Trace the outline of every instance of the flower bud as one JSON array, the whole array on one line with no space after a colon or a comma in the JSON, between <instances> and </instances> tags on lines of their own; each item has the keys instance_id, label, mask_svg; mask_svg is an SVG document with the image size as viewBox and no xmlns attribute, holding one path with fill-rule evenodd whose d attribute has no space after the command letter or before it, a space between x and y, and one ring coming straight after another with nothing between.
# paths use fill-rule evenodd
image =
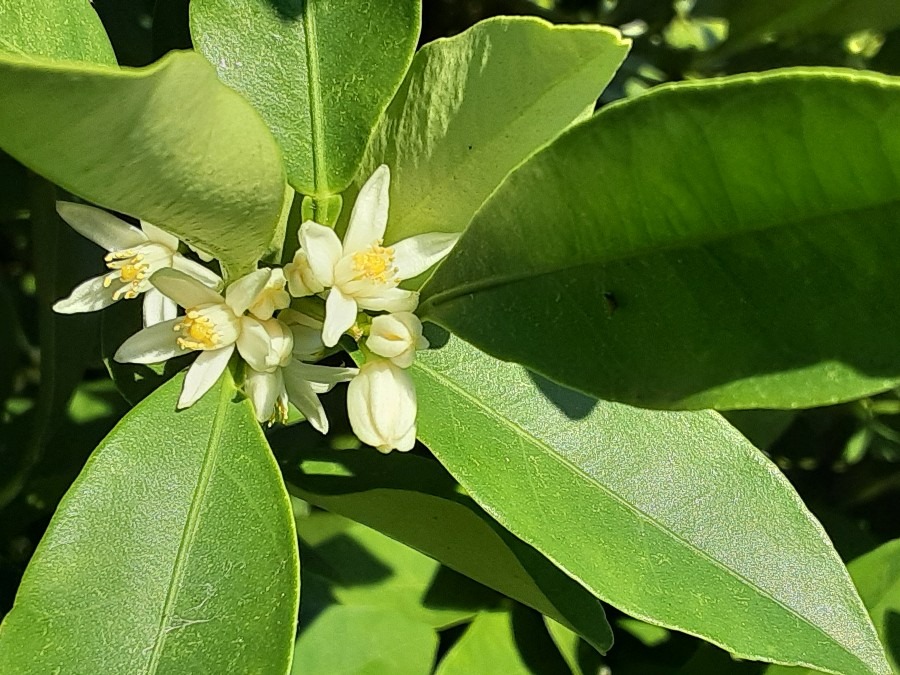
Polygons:
<instances>
[{"instance_id":1,"label":"flower bud","mask_svg":"<svg viewBox=\"0 0 900 675\"><path fill-rule=\"evenodd\" d=\"M285 265L284 270L289 290L291 295L298 298L318 294L326 288L317 278L310 266L307 253L300 248L295 254L292 262Z\"/></svg>"},{"instance_id":2,"label":"flower bud","mask_svg":"<svg viewBox=\"0 0 900 675\"><path fill-rule=\"evenodd\" d=\"M372 446L385 454L395 449L404 452L411 450L415 444L417 404L414 383L408 373L387 360L378 359L368 361L360 368L359 373L349 384L347 398L349 420L354 433L363 443Z\"/></svg>"},{"instance_id":3,"label":"flower bud","mask_svg":"<svg viewBox=\"0 0 900 675\"><path fill-rule=\"evenodd\" d=\"M375 354L387 358L400 368L407 368L415 361L415 351L428 348L429 344L422 334L422 323L412 312L397 312L392 314L381 315L374 318L371 324L370 334L366 342L366 347Z\"/></svg>"},{"instance_id":4,"label":"flower bud","mask_svg":"<svg viewBox=\"0 0 900 675\"><path fill-rule=\"evenodd\" d=\"M322 339L322 322L303 313L292 309L286 309L279 313L278 319L288 326L293 336L293 354L296 359L308 362L315 362L319 360L325 355L326 349Z\"/></svg>"},{"instance_id":5,"label":"flower bud","mask_svg":"<svg viewBox=\"0 0 900 675\"><path fill-rule=\"evenodd\" d=\"M242 316L241 320L241 331L237 341L237 346L241 356L254 370L262 372L271 372L288 364L292 358L293 336L289 328L283 323L276 319L261 321L249 316Z\"/></svg>"}]
</instances>

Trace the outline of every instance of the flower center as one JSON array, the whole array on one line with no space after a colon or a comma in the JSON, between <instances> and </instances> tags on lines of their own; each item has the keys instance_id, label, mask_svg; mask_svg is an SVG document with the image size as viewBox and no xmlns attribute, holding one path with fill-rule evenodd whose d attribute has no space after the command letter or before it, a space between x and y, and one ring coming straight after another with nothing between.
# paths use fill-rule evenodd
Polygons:
<instances>
[{"instance_id":1,"label":"flower center","mask_svg":"<svg viewBox=\"0 0 900 675\"><path fill-rule=\"evenodd\" d=\"M104 259L108 268L112 271L105 276L103 284L106 289L117 283L117 287L113 294L114 300L135 298L151 288L149 279L157 270L171 265L174 253L171 249L159 244L149 242L130 249L115 251L107 254Z\"/></svg>"},{"instance_id":2,"label":"flower center","mask_svg":"<svg viewBox=\"0 0 900 675\"><path fill-rule=\"evenodd\" d=\"M380 242L372 245L368 249L352 254L354 271L363 278L382 283L387 283L395 274L397 269L393 267L394 251L391 247L381 247Z\"/></svg>"},{"instance_id":3,"label":"flower center","mask_svg":"<svg viewBox=\"0 0 900 675\"><path fill-rule=\"evenodd\" d=\"M220 336L212 319L197 310L190 310L182 321L174 326L174 331L181 331L181 336L176 341L181 348L195 350L214 349L219 345Z\"/></svg>"},{"instance_id":4,"label":"flower center","mask_svg":"<svg viewBox=\"0 0 900 675\"><path fill-rule=\"evenodd\" d=\"M142 284L147 277L150 266L147 262L143 262L146 256L133 250L111 252L104 257L107 267L114 271L105 277L103 284L106 289L115 281L120 281L123 285L113 293L113 297L116 301L121 298L132 299L136 297L143 291Z\"/></svg>"}]
</instances>

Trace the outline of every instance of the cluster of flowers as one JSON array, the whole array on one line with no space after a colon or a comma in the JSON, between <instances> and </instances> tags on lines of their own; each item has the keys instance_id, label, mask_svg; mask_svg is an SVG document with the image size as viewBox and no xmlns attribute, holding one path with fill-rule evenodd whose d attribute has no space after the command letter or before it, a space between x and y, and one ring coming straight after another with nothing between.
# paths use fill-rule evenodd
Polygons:
<instances>
[{"instance_id":1,"label":"cluster of flowers","mask_svg":"<svg viewBox=\"0 0 900 675\"><path fill-rule=\"evenodd\" d=\"M419 293L399 287L400 282L421 275L448 254L459 236L455 234L431 233L410 237L391 246L382 246L388 217L390 173L382 164L360 190L342 242L330 227L307 220L298 230L300 246L291 262L283 267L263 267L227 284L203 265L178 253L179 239L142 220L140 229L98 208L60 201L58 212L76 231L108 250L105 260L110 272L82 283L66 298L53 305L58 313L90 312L143 295L144 328L123 343L113 358L122 363L155 364L191 351L201 352L187 372L177 407L189 407L217 382L236 350L245 363L243 386L261 424L287 420L290 401L320 433L328 433L328 421L318 396L341 382L348 382L348 414L354 432L361 441L384 452L410 450L415 443L417 405L414 384L406 369L415 361L416 351L429 347L416 312ZM367 360L357 369L316 365L346 332L353 337ZM196 250L204 261L212 259ZM186 310L178 317L177 305Z\"/></svg>"}]
</instances>

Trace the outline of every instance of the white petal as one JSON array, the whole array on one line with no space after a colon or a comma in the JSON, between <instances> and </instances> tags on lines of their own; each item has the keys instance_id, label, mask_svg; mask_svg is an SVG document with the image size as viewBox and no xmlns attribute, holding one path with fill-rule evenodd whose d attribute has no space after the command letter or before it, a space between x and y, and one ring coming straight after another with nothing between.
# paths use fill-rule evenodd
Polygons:
<instances>
[{"instance_id":1,"label":"white petal","mask_svg":"<svg viewBox=\"0 0 900 675\"><path fill-rule=\"evenodd\" d=\"M344 255L350 255L382 240L386 229L389 209L389 194L390 172L387 165L380 165L362 187L358 195L351 214L349 224L343 240L343 247Z\"/></svg>"},{"instance_id":2,"label":"white petal","mask_svg":"<svg viewBox=\"0 0 900 675\"><path fill-rule=\"evenodd\" d=\"M400 280L413 278L426 271L448 255L458 240L460 235L456 233L439 233L435 232L410 237L392 245L394 252L394 263L397 269L397 275Z\"/></svg>"},{"instance_id":3,"label":"white petal","mask_svg":"<svg viewBox=\"0 0 900 675\"><path fill-rule=\"evenodd\" d=\"M270 370L267 360L270 351L271 343L269 334L262 322L252 317L244 316L241 319L241 330L236 343L240 355L254 370L263 371Z\"/></svg>"},{"instance_id":4,"label":"white petal","mask_svg":"<svg viewBox=\"0 0 900 675\"><path fill-rule=\"evenodd\" d=\"M315 429L323 434L327 434L329 429L329 423L324 409L316 394L309 383L290 370L284 369L284 382L290 400L300 411Z\"/></svg>"},{"instance_id":5,"label":"white petal","mask_svg":"<svg viewBox=\"0 0 900 675\"><path fill-rule=\"evenodd\" d=\"M182 319L178 318L153 325L140 331L126 340L115 353L114 360L121 363L138 363L143 364L158 363L185 354L186 350L176 344L177 333L174 326Z\"/></svg>"},{"instance_id":6,"label":"white petal","mask_svg":"<svg viewBox=\"0 0 900 675\"><path fill-rule=\"evenodd\" d=\"M220 294L212 290L193 277L181 271L171 268L163 268L151 276L151 283L164 294L183 307L190 308L206 304L219 304L225 302Z\"/></svg>"},{"instance_id":7,"label":"white petal","mask_svg":"<svg viewBox=\"0 0 900 675\"><path fill-rule=\"evenodd\" d=\"M300 226L298 234L300 244L306 255L309 267L316 280L324 287L331 287L334 282L334 268L343 255L343 249L339 238L332 229L311 221L306 221Z\"/></svg>"},{"instance_id":8,"label":"white petal","mask_svg":"<svg viewBox=\"0 0 900 675\"><path fill-rule=\"evenodd\" d=\"M148 222L141 220L140 222L142 230L149 240L167 247L173 251L177 251L179 243L179 239L175 236Z\"/></svg>"},{"instance_id":9,"label":"white petal","mask_svg":"<svg viewBox=\"0 0 900 675\"><path fill-rule=\"evenodd\" d=\"M358 311L357 303L354 299L344 295L336 286L330 290L326 303L326 314L323 326L322 341L327 348L336 345L342 334L346 331L355 323Z\"/></svg>"},{"instance_id":10,"label":"white petal","mask_svg":"<svg viewBox=\"0 0 900 675\"><path fill-rule=\"evenodd\" d=\"M188 370L184 382L181 394L177 404L178 409L187 408L201 398L217 381L224 371L234 350L234 344L221 349L202 352Z\"/></svg>"},{"instance_id":11,"label":"white petal","mask_svg":"<svg viewBox=\"0 0 900 675\"><path fill-rule=\"evenodd\" d=\"M250 369L246 377L244 387L247 394L254 407L256 414L257 422L264 423L273 418L276 402L284 390L284 383L280 370L270 373L261 372Z\"/></svg>"},{"instance_id":12,"label":"white petal","mask_svg":"<svg viewBox=\"0 0 900 675\"><path fill-rule=\"evenodd\" d=\"M176 254L173 259L172 266L175 269L183 272L197 279L204 285L217 291L221 289L224 284L223 280L219 275L202 265L179 254Z\"/></svg>"},{"instance_id":13,"label":"white petal","mask_svg":"<svg viewBox=\"0 0 900 675\"><path fill-rule=\"evenodd\" d=\"M69 296L56 302L53 306L53 310L58 313L67 314L96 311L112 305L115 301L112 294L122 285L114 281L114 285L108 288L104 287L104 275L90 279L78 285Z\"/></svg>"},{"instance_id":14,"label":"white petal","mask_svg":"<svg viewBox=\"0 0 900 675\"><path fill-rule=\"evenodd\" d=\"M80 234L94 242L108 251L126 250L147 242L148 238L142 231L117 217L101 209L82 204L62 201L58 201L56 205L58 214L74 229Z\"/></svg>"},{"instance_id":15,"label":"white petal","mask_svg":"<svg viewBox=\"0 0 900 675\"><path fill-rule=\"evenodd\" d=\"M162 322L174 319L177 315L177 307L175 303L164 295L157 289L152 288L144 294L143 307L143 323L146 328Z\"/></svg>"},{"instance_id":16,"label":"white petal","mask_svg":"<svg viewBox=\"0 0 900 675\"><path fill-rule=\"evenodd\" d=\"M415 310L418 305L419 299L419 293L398 288L382 289L377 296L365 297L357 297L356 299L359 306L364 309L374 311L401 312L410 312Z\"/></svg>"},{"instance_id":17,"label":"white petal","mask_svg":"<svg viewBox=\"0 0 900 675\"><path fill-rule=\"evenodd\" d=\"M351 381L360 371L356 368L334 367L307 364L294 360L285 367L285 372L290 371L292 377L296 377L314 384L318 384L327 387L320 392L325 393L339 383Z\"/></svg>"},{"instance_id":18,"label":"white petal","mask_svg":"<svg viewBox=\"0 0 900 675\"><path fill-rule=\"evenodd\" d=\"M246 311L256 300L267 284L270 276L269 269L263 268L247 274L229 285L225 292L225 301L237 316L243 315Z\"/></svg>"}]
</instances>

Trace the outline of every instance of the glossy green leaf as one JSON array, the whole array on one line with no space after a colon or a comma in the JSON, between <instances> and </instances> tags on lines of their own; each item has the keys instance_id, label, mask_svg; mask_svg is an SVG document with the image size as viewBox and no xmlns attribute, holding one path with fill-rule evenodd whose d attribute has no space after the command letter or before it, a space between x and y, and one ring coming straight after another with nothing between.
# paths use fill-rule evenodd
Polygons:
<instances>
[{"instance_id":1,"label":"glossy green leaf","mask_svg":"<svg viewBox=\"0 0 900 675\"><path fill-rule=\"evenodd\" d=\"M476 501L510 531L532 545L605 601L638 618L699 636L745 658L812 665L846 675L890 672L873 628L844 567L823 530L776 467L716 413L648 411L595 400L532 377L520 366L496 361L453 337L444 347L420 353L413 370L419 397L419 436Z\"/></svg>"},{"instance_id":2,"label":"glossy green leaf","mask_svg":"<svg viewBox=\"0 0 900 675\"><path fill-rule=\"evenodd\" d=\"M386 608L346 606L337 605L328 609L303 630L296 644L292 673L298 675L428 675L431 671L438 642L436 633L427 625L413 621L403 614Z\"/></svg>"},{"instance_id":3,"label":"glossy green leaf","mask_svg":"<svg viewBox=\"0 0 900 675\"><path fill-rule=\"evenodd\" d=\"M249 99L260 112L283 148L290 184L300 193L323 196L343 191L354 177L374 126L395 93L411 61L420 28L420 0L393 0L388 3L361 3L348 0L193 0L190 7L191 29L195 46L216 68L220 78Z\"/></svg>"},{"instance_id":4,"label":"glossy green leaf","mask_svg":"<svg viewBox=\"0 0 900 675\"><path fill-rule=\"evenodd\" d=\"M518 605L509 611L482 613L473 621L463 635L448 652L435 671L435 675L556 675L566 672L566 666L539 617Z\"/></svg>"},{"instance_id":5,"label":"glossy green leaf","mask_svg":"<svg viewBox=\"0 0 900 675\"><path fill-rule=\"evenodd\" d=\"M248 402L239 398L228 375L192 408L174 412L183 377L170 381L127 415L98 448L61 503L24 576L14 607L0 626L0 673L96 672L135 673L181 672L204 673L249 672L278 674L289 670L297 613L299 576L295 530L287 496L278 470Z\"/></svg>"},{"instance_id":6,"label":"glossy green leaf","mask_svg":"<svg viewBox=\"0 0 900 675\"><path fill-rule=\"evenodd\" d=\"M376 606L397 611L414 621L440 629L466 621L495 600L490 592L462 577L458 577L467 587L456 584L456 597L436 597L441 589L436 587L443 579L439 574L448 572L436 561L375 530L332 513L317 512L296 522L302 544L312 548L303 571L312 571L329 580L329 592L338 603L357 606Z\"/></svg>"},{"instance_id":7,"label":"glossy green leaf","mask_svg":"<svg viewBox=\"0 0 900 675\"><path fill-rule=\"evenodd\" d=\"M197 54L174 53L145 69L116 69L84 64L66 64L9 56L0 59L0 147L28 167L75 194L106 207L148 220L232 265L250 265L267 249L278 222L285 190L279 150L261 119L247 102L217 80L214 70Z\"/></svg>"},{"instance_id":8,"label":"glossy green leaf","mask_svg":"<svg viewBox=\"0 0 900 675\"><path fill-rule=\"evenodd\" d=\"M89 0L43 0L36 2L17 0L0 0L0 51L25 56L33 56L116 65L116 60L112 47L101 22Z\"/></svg>"},{"instance_id":9,"label":"glossy green leaf","mask_svg":"<svg viewBox=\"0 0 900 675\"><path fill-rule=\"evenodd\" d=\"M630 44L615 30L598 26L556 26L535 18L503 17L483 21L458 36L429 43L418 52L400 90L377 127L353 189L344 202L353 204L356 191L379 165L386 162L391 169L391 212L386 241L395 241L425 231L463 231L477 209L511 169L566 128L597 99L627 54Z\"/></svg>"},{"instance_id":10,"label":"glossy green leaf","mask_svg":"<svg viewBox=\"0 0 900 675\"><path fill-rule=\"evenodd\" d=\"M330 448L314 449L294 433L283 432L272 437L273 446L283 454L302 447L301 455L284 462L289 489L307 501L371 527L428 555L450 568L523 603L573 628L600 651L606 652L612 643L612 634L600 604L583 588L557 569L547 558L509 534L470 499L435 461L397 453L384 456L370 449L337 452Z\"/></svg>"},{"instance_id":11,"label":"glossy green leaf","mask_svg":"<svg viewBox=\"0 0 900 675\"><path fill-rule=\"evenodd\" d=\"M900 197L900 138L894 121L900 114L900 79L836 70L797 70L661 87L641 97L609 107L567 133L515 171L481 209L453 252L425 287L421 312L497 358L519 362L559 382L607 400L664 408L790 408L831 404L886 389L900 381L900 355L895 347L900 327L900 294L885 292L900 273L900 240L896 235L896 204ZM576 356L560 359L560 348Z\"/></svg>"},{"instance_id":12,"label":"glossy green leaf","mask_svg":"<svg viewBox=\"0 0 900 675\"><path fill-rule=\"evenodd\" d=\"M900 540L893 540L851 562L848 569L871 616L878 632L885 645L889 660L894 672L900 672L900 602ZM773 666L766 670L766 675L811 675L816 671L778 666Z\"/></svg>"}]
</instances>

